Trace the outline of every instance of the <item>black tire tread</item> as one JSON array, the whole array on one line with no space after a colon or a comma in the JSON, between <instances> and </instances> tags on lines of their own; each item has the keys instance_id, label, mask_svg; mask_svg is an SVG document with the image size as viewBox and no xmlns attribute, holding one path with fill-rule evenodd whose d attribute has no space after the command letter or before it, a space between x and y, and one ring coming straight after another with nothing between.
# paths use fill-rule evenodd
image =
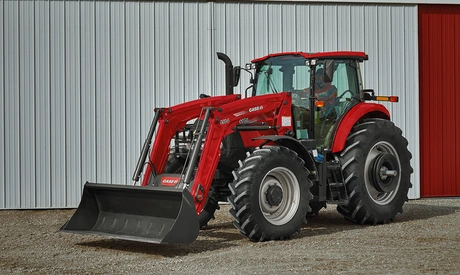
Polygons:
<instances>
[{"instance_id":1,"label":"black tire tread","mask_svg":"<svg viewBox=\"0 0 460 275\"><path fill-rule=\"evenodd\" d=\"M275 158L280 154L286 154L305 170L305 180L297 179L306 185L308 194L306 196L309 200L312 196L309 190L312 184L308 177L308 171L304 166L304 161L293 151L285 147L278 146L272 147L265 147L261 149L257 149L244 160L240 162L238 170L233 172L234 181L228 185L232 195L228 197L228 201L231 207L230 211L233 221L234 226L244 235L248 237L251 241L257 241L280 240L288 238L294 233L299 231L302 223L306 223L305 214L301 223L296 224L291 232L286 234L269 234L259 222L254 213L261 210L253 206L253 202L255 194L251 189L254 179L260 175L259 167L266 159ZM305 208L305 213L311 210L307 202Z\"/></svg>"},{"instance_id":2,"label":"black tire tread","mask_svg":"<svg viewBox=\"0 0 460 275\"><path fill-rule=\"evenodd\" d=\"M408 142L402 135L402 131L389 120L379 119L367 119L361 123L354 126L346 142L345 149L340 153L340 157L342 164L342 168L349 198L349 203L346 205L341 205L337 207L338 212L347 219L356 223L363 224L382 224L392 221L398 213L402 213L402 207L404 202L408 200L407 195L409 188L413 186L410 182L410 176L413 170L410 164L411 154L407 149ZM363 147L366 147L371 136L382 132L387 131L390 136L398 141L399 145L392 144L398 146L403 176L401 177L401 181L397 196L390 202L389 208L395 208L388 213L382 214L375 210L375 205L367 199L368 193L362 190L364 183L358 171L364 167L363 163L366 156L363 156Z\"/></svg>"}]
</instances>

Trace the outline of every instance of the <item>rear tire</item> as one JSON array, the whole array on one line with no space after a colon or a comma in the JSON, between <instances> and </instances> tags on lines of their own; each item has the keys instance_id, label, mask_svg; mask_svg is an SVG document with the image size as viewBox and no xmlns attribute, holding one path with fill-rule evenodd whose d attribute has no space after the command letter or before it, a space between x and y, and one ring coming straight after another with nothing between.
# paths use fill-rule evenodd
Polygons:
<instances>
[{"instance_id":1,"label":"rear tire","mask_svg":"<svg viewBox=\"0 0 460 275\"><path fill-rule=\"evenodd\" d=\"M231 194L228 199L232 207L230 212L234 220L234 225L244 235L253 241L281 240L291 237L294 233L299 231L302 224L306 223L306 214L310 210L309 201L312 197L310 190L312 183L308 177L309 173L304 166L304 161L293 151L285 147L267 147L257 149L242 162L238 170L234 172L234 180L230 185Z\"/></svg>"},{"instance_id":2,"label":"rear tire","mask_svg":"<svg viewBox=\"0 0 460 275\"><path fill-rule=\"evenodd\" d=\"M345 148L340 155L343 173L349 199L348 205L337 207L338 212L348 219L357 223L380 224L393 220L396 215L401 212L403 204L408 200L407 195L408 191L411 186L410 177L413 170L410 165L411 154L407 148L408 142L402 135L402 131L390 121L382 119L368 119L363 122L354 126L346 142Z\"/></svg>"}]
</instances>

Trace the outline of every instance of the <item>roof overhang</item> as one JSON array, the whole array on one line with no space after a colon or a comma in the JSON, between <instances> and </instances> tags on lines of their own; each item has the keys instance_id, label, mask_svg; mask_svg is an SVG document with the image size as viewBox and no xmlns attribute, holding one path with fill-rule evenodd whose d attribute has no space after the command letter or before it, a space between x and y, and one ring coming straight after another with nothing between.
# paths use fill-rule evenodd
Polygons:
<instances>
[{"instance_id":1,"label":"roof overhang","mask_svg":"<svg viewBox=\"0 0 460 275\"><path fill-rule=\"evenodd\" d=\"M301 56L307 59L345 59L349 58L350 59L367 60L368 56L364 52L348 51L336 51L332 52L320 52L316 53L296 52L282 52L269 54L265 56L255 59L250 62L257 63L272 57L292 55Z\"/></svg>"}]
</instances>

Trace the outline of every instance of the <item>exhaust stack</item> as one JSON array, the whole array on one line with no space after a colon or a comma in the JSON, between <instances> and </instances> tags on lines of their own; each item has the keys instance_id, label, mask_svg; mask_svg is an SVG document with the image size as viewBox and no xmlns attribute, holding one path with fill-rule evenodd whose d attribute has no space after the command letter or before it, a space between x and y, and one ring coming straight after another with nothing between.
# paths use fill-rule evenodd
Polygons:
<instances>
[{"instance_id":1,"label":"exhaust stack","mask_svg":"<svg viewBox=\"0 0 460 275\"><path fill-rule=\"evenodd\" d=\"M226 95L232 95L233 93L233 88L235 87L234 82L234 78L233 65L231 60L226 54L219 52L217 52L218 59L222 60L225 64L225 79L226 91Z\"/></svg>"}]
</instances>

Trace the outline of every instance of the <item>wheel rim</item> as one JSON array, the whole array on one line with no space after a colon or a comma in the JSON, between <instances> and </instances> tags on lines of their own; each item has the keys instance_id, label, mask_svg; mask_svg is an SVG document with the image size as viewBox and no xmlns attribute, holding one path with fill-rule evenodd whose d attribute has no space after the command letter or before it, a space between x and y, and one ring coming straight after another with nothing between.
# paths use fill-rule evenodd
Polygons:
<instances>
[{"instance_id":1,"label":"wheel rim","mask_svg":"<svg viewBox=\"0 0 460 275\"><path fill-rule=\"evenodd\" d=\"M389 143L385 141L382 141L375 144L371 149L366 159L365 166L366 175L364 179L366 188L369 195L372 200L376 203L380 205L385 205L389 203L393 200L397 193L400 186L401 177L400 173L401 169L401 165L399 157L395 148ZM376 183L378 177L382 177L382 180L386 180L386 176L382 176L381 171L391 170L390 169L397 172L393 179L396 182L390 186L392 186L391 190L386 189L383 191L381 187ZM393 159L396 167L387 167L384 165L377 167L374 165L383 154L390 154L394 157Z\"/></svg>"},{"instance_id":2,"label":"wheel rim","mask_svg":"<svg viewBox=\"0 0 460 275\"><path fill-rule=\"evenodd\" d=\"M290 221L294 216L300 204L300 189L298 181L293 172L286 168L282 167L278 167L271 170L267 173L262 181L259 191L259 202L260 208L266 220L275 225L283 225Z\"/></svg>"}]
</instances>

